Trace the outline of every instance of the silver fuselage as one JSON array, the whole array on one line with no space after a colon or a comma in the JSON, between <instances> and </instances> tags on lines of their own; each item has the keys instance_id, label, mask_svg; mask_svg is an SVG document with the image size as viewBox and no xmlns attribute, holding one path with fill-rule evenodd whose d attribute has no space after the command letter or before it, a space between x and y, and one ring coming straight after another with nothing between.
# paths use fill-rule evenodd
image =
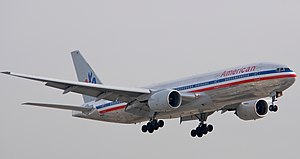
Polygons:
<instances>
[{"instance_id":1,"label":"silver fuselage","mask_svg":"<svg viewBox=\"0 0 300 159\"><path fill-rule=\"evenodd\" d=\"M171 111L158 113L156 118L163 119L172 119L205 112L213 112L221 109L226 106L231 105L238 104L242 102L256 99L270 97L273 92L282 92L291 86L295 82L296 74L285 65L269 63L257 63L248 65L230 68L206 74L194 76L186 78L145 87L154 90L171 89L179 91L181 93L196 93L206 97L197 99L190 102L183 103L180 107ZM88 114L73 112L73 116L109 122L122 123L137 123L150 120L148 116L140 116L130 113L125 110L127 103L123 103L116 101L111 101L103 100L101 101L94 101L89 103L85 103L95 108L93 112Z\"/></svg>"}]
</instances>

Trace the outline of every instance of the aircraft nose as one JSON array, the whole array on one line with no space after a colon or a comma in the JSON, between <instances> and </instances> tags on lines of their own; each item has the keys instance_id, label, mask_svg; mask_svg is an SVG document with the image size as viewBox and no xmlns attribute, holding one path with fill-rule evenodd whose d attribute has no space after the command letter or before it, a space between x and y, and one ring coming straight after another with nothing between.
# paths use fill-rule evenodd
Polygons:
<instances>
[{"instance_id":1,"label":"aircraft nose","mask_svg":"<svg viewBox=\"0 0 300 159\"><path fill-rule=\"evenodd\" d=\"M293 70L292 74L292 78L293 82L292 83L294 84L296 80L297 75Z\"/></svg>"},{"instance_id":2,"label":"aircraft nose","mask_svg":"<svg viewBox=\"0 0 300 159\"><path fill-rule=\"evenodd\" d=\"M298 77L297 76L296 72L293 71L294 78Z\"/></svg>"}]
</instances>

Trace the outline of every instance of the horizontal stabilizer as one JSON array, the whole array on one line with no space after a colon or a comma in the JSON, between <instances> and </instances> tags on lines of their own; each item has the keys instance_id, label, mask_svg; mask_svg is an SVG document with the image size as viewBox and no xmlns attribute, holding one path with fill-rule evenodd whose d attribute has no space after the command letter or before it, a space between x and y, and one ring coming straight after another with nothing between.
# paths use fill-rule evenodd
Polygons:
<instances>
[{"instance_id":1,"label":"horizontal stabilizer","mask_svg":"<svg viewBox=\"0 0 300 159\"><path fill-rule=\"evenodd\" d=\"M53 104L41 103L37 103L25 102L27 103L22 103L22 105L26 105L37 106L43 107L54 108L59 109L72 110L77 111L88 112L92 110L94 108L89 108L78 106L65 105L57 104Z\"/></svg>"}]
</instances>

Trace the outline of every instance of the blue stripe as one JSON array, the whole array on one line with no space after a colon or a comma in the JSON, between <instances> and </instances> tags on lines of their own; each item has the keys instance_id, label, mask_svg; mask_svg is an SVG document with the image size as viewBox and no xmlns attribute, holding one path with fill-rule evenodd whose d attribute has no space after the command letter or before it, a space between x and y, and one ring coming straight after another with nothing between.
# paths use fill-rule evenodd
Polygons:
<instances>
[{"instance_id":1,"label":"blue stripe","mask_svg":"<svg viewBox=\"0 0 300 159\"><path fill-rule=\"evenodd\" d=\"M99 109L111 106L122 103L123 102L118 101L115 101L111 102L97 106L94 108Z\"/></svg>"},{"instance_id":2,"label":"blue stripe","mask_svg":"<svg viewBox=\"0 0 300 159\"><path fill-rule=\"evenodd\" d=\"M205 82L193 84L179 87L175 88L172 88L178 91L182 91L195 88L206 86L214 84L216 84L229 81L240 79L244 78L257 76L262 75L272 74L286 72L293 72L293 71L287 68L284 71L272 70L257 72L250 73L246 74L243 74L235 76L224 78L216 80L213 80Z\"/></svg>"}]
</instances>

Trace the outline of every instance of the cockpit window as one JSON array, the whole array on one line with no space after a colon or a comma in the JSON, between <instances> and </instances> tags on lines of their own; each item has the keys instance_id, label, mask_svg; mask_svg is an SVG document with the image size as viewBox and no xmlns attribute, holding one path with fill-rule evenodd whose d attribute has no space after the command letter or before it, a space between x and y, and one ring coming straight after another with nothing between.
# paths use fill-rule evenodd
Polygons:
<instances>
[{"instance_id":1,"label":"cockpit window","mask_svg":"<svg viewBox=\"0 0 300 159\"><path fill-rule=\"evenodd\" d=\"M290 69L288 68L277 68L276 70L277 72L281 72L290 71Z\"/></svg>"}]
</instances>

